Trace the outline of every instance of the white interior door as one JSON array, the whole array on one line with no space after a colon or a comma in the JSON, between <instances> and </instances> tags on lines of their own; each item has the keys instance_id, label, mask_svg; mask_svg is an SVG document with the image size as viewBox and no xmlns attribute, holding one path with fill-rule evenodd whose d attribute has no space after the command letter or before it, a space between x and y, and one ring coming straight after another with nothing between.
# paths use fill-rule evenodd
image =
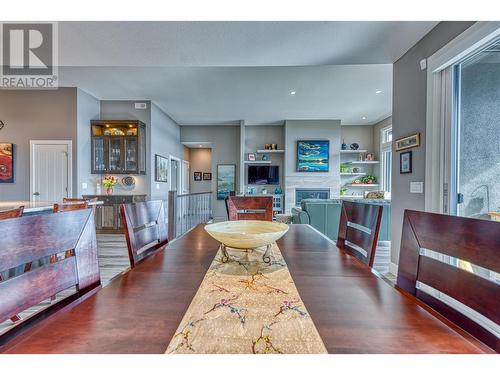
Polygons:
<instances>
[{"instance_id":1,"label":"white interior door","mask_svg":"<svg viewBox=\"0 0 500 375\"><path fill-rule=\"evenodd\" d=\"M189 194L189 179L190 175L189 168L189 162L185 160L182 160L182 169L181 173L182 177L182 184L181 188L182 194Z\"/></svg>"},{"instance_id":2,"label":"white interior door","mask_svg":"<svg viewBox=\"0 0 500 375\"><path fill-rule=\"evenodd\" d=\"M31 151L31 181L30 185L31 199L34 202L60 202L65 197L71 197L72 192L71 185L72 176L71 169L71 141L30 141Z\"/></svg>"}]
</instances>

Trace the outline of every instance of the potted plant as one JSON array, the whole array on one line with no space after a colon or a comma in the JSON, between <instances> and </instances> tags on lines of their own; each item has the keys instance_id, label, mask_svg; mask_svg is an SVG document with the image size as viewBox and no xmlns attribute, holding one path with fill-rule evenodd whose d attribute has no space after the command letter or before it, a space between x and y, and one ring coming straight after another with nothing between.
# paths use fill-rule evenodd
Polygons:
<instances>
[{"instance_id":1,"label":"potted plant","mask_svg":"<svg viewBox=\"0 0 500 375\"><path fill-rule=\"evenodd\" d=\"M106 191L107 195L111 195L113 192L113 187L117 184L118 180L118 178L114 176L106 175L102 180L102 184L106 189Z\"/></svg>"},{"instance_id":2,"label":"potted plant","mask_svg":"<svg viewBox=\"0 0 500 375\"><path fill-rule=\"evenodd\" d=\"M375 184L377 182L377 178L373 175L365 175L361 180L362 183L365 184Z\"/></svg>"},{"instance_id":3,"label":"potted plant","mask_svg":"<svg viewBox=\"0 0 500 375\"><path fill-rule=\"evenodd\" d=\"M341 164L340 167L340 173L348 173L349 171L349 166L346 164Z\"/></svg>"},{"instance_id":4,"label":"potted plant","mask_svg":"<svg viewBox=\"0 0 500 375\"><path fill-rule=\"evenodd\" d=\"M340 196L344 196L346 193L348 189L347 187L341 187L340 190Z\"/></svg>"}]
</instances>

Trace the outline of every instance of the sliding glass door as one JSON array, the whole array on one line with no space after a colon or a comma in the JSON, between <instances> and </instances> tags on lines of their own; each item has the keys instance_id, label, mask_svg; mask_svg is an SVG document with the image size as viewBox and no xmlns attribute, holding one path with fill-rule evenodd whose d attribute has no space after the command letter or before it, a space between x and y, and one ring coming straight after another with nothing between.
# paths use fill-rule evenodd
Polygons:
<instances>
[{"instance_id":1,"label":"sliding glass door","mask_svg":"<svg viewBox=\"0 0 500 375\"><path fill-rule=\"evenodd\" d=\"M462 216L500 221L500 40L496 40L477 53L453 66L453 90L452 119L453 123L452 162L452 179L450 188L451 202L450 213Z\"/></svg>"}]
</instances>

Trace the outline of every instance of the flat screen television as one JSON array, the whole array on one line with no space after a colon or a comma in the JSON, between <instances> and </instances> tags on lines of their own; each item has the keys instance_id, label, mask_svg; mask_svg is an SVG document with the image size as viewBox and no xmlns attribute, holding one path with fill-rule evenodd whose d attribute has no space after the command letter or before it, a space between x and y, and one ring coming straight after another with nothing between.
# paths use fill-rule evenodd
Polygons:
<instances>
[{"instance_id":1,"label":"flat screen television","mask_svg":"<svg viewBox=\"0 0 500 375\"><path fill-rule=\"evenodd\" d=\"M262 166L250 165L248 168L248 184L263 185L279 185L279 166Z\"/></svg>"}]
</instances>

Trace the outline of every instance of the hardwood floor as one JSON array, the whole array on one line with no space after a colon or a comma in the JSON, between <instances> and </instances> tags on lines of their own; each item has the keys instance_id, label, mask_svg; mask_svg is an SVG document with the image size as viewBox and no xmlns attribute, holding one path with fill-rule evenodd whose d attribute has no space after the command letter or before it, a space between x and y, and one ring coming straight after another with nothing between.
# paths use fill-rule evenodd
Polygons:
<instances>
[{"instance_id":1,"label":"hardwood floor","mask_svg":"<svg viewBox=\"0 0 500 375\"><path fill-rule=\"evenodd\" d=\"M104 288L114 277L129 269L130 265L125 237L123 234L97 234L99 265L101 276L101 281ZM389 273L390 253L390 242L378 242L374 264L374 269L384 276L384 280L394 286L395 277ZM50 304L50 300L46 300L20 314L23 319L29 316ZM0 323L0 334L14 324L9 320ZM61 299L72 293L75 289L69 289L58 294L56 299Z\"/></svg>"}]
</instances>

